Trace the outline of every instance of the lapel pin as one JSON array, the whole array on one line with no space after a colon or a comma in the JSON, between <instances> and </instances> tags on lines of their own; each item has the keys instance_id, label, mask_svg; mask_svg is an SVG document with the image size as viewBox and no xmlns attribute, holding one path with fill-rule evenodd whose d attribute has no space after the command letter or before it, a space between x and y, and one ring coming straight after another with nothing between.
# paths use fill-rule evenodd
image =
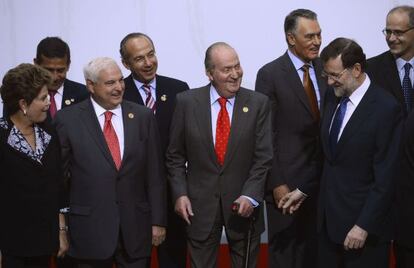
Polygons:
<instances>
[{"instance_id":1,"label":"lapel pin","mask_svg":"<svg viewBox=\"0 0 414 268\"><path fill-rule=\"evenodd\" d=\"M71 100L67 100L69 99L65 100L65 104L68 105L72 104L71 103Z\"/></svg>"},{"instance_id":2,"label":"lapel pin","mask_svg":"<svg viewBox=\"0 0 414 268\"><path fill-rule=\"evenodd\" d=\"M243 107L243 112L246 113L249 111L248 107Z\"/></svg>"},{"instance_id":3,"label":"lapel pin","mask_svg":"<svg viewBox=\"0 0 414 268\"><path fill-rule=\"evenodd\" d=\"M134 117L134 114L132 113L128 113L128 117L131 119L135 118Z\"/></svg>"},{"instance_id":4,"label":"lapel pin","mask_svg":"<svg viewBox=\"0 0 414 268\"><path fill-rule=\"evenodd\" d=\"M167 96L165 95L166 94L162 95L160 99L162 100L160 101L166 101L167 100Z\"/></svg>"}]
</instances>

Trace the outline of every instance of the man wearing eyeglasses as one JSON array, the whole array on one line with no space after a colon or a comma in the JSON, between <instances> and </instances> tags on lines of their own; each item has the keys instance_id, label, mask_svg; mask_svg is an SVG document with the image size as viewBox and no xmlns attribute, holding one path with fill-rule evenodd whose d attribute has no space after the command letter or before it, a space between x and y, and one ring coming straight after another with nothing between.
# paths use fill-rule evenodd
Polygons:
<instances>
[{"instance_id":1,"label":"man wearing eyeglasses","mask_svg":"<svg viewBox=\"0 0 414 268\"><path fill-rule=\"evenodd\" d=\"M412 86L414 77L413 69L414 63L414 7L410 6L398 6L390 10L386 18L386 28L382 31L385 37L390 50L368 60L368 68L367 72L374 82L390 92L400 103L406 116L414 106L414 91Z\"/></svg>"},{"instance_id":2,"label":"man wearing eyeglasses","mask_svg":"<svg viewBox=\"0 0 414 268\"><path fill-rule=\"evenodd\" d=\"M345 38L337 38L321 51L321 57L324 67L324 74L330 87L326 92L324 112L321 122L321 142L325 157L320 185L320 193L318 205L318 237L319 243L318 268L364 268L368 267L387 268L389 264L389 249L392 236L394 176L398 162L400 138L403 118L400 105L390 94L373 83L365 72L366 62L362 48L355 41Z\"/></svg>"},{"instance_id":3,"label":"man wearing eyeglasses","mask_svg":"<svg viewBox=\"0 0 414 268\"><path fill-rule=\"evenodd\" d=\"M304 9L296 9L286 16L284 26L285 33L288 49L285 54L265 65L258 72L256 82L256 90L267 95L271 101L272 113L273 148L274 154L271 173L267 179L266 192L266 202L268 226L269 258L269 267L276 268L315 268L317 243L316 238L316 217L317 183L321 174L322 158L319 140L319 134L320 110L323 106L323 98L326 87L325 82L321 78L322 65L318 57L321 44L321 30L316 15L313 11ZM296 213L290 215L289 205L295 197L299 197L292 207L302 207Z\"/></svg>"}]
</instances>

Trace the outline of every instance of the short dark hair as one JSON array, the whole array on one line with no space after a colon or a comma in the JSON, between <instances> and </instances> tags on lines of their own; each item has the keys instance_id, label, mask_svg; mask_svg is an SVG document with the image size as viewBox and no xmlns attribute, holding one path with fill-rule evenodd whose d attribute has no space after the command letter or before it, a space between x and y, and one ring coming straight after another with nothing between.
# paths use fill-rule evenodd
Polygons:
<instances>
[{"instance_id":1,"label":"short dark hair","mask_svg":"<svg viewBox=\"0 0 414 268\"><path fill-rule=\"evenodd\" d=\"M209 71L213 69L214 68L214 64L212 62L212 58L211 56L212 52L216 47L223 46L230 48L232 48L230 45L224 42L217 42L215 43L214 43L208 47L205 53L205 61L204 59L205 70Z\"/></svg>"},{"instance_id":2,"label":"short dark hair","mask_svg":"<svg viewBox=\"0 0 414 268\"><path fill-rule=\"evenodd\" d=\"M364 53L362 48L354 41L350 39L341 37L342 38L337 38L328 44L322 51L320 55L321 60L325 63L329 60L336 58L340 55L341 56L342 64L344 68L349 68L353 66L358 62L361 66L361 70L365 72L366 64L366 56Z\"/></svg>"},{"instance_id":3,"label":"short dark hair","mask_svg":"<svg viewBox=\"0 0 414 268\"><path fill-rule=\"evenodd\" d=\"M120 50L121 59L123 60L127 60L128 54L127 56L126 45L127 41L134 38L144 37L149 40L153 48L155 49L154 44L151 38L147 35L143 33L137 32L133 32L135 33L131 33L124 37L120 43Z\"/></svg>"},{"instance_id":4,"label":"short dark hair","mask_svg":"<svg viewBox=\"0 0 414 268\"><path fill-rule=\"evenodd\" d=\"M392 13L396 12L397 11L404 12L408 15L409 19L409 27L414 27L414 8L413 6L403 5L401 6L397 6L392 9L388 12L387 17Z\"/></svg>"},{"instance_id":5,"label":"short dark hair","mask_svg":"<svg viewBox=\"0 0 414 268\"><path fill-rule=\"evenodd\" d=\"M295 32L297 28L299 18L304 18L312 20L317 20L317 14L314 12L310 10L306 9L296 9L289 13L286 17L284 23L284 28L285 34Z\"/></svg>"},{"instance_id":6,"label":"short dark hair","mask_svg":"<svg viewBox=\"0 0 414 268\"><path fill-rule=\"evenodd\" d=\"M39 43L37 47L36 58L36 64L40 64L42 59L41 55L42 56L49 58L62 58L67 57L67 64L69 65L71 61L70 52L70 50L68 44L58 37L47 37L42 40Z\"/></svg>"},{"instance_id":7,"label":"short dark hair","mask_svg":"<svg viewBox=\"0 0 414 268\"><path fill-rule=\"evenodd\" d=\"M15 114L19 109L19 100L24 99L29 106L35 98L36 98L41 90L45 85L49 86L52 80L50 73L45 69L37 65L23 63L9 70L4 77L0 89L1 94L6 112L6 114L11 115Z\"/></svg>"}]
</instances>

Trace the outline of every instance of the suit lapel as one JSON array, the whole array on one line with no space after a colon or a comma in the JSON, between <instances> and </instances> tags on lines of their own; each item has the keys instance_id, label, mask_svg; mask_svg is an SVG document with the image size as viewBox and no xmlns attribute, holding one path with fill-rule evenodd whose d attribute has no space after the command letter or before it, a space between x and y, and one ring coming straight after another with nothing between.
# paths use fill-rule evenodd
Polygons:
<instances>
[{"instance_id":1,"label":"suit lapel","mask_svg":"<svg viewBox=\"0 0 414 268\"><path fill-rule=\"evenodd\" d=\"M115 169L116 167L111 155L105 139L94 109L91 100L80 103L81 114L80 119L83 123L88 132L92 135L91 136L96 143L98 147L102 152L105 157L111 164Z\"/></svg>"},{"instance_id":2,"label":"suit lapel","mask_svg":"<svg viewBox=\"0 0 414 268\"><path fill-rule=\"evenodd\" d=\"M125 81L125 86L124 99L137 103L141 105L144 105L144 103L137 87L136 86L135 82L134 82L132 74L123 80Z\"/></svg>"},{"instance_id":3,"label":"suit lapel","mask_svg":"<svg viewBox=\"0 0 414 268\"><path fill-rule=\"evenodd\" d=\"M138 115L135 115L132 111L130 103L124 102L122 102L122 117L124 133L124 152L122 158L122 160L120 170L122 170L123 164L128 161L127 160L127 159L130 154L130 149L135 147L133 147L133 145L134 137L136 138L136 135L134 136L134 126L137 124L130 124L132 123L131 119ZM132 114L132 118L131 117Z\"/></svg>"},{"instance_id":4,"label":"suit lapel","mask_svg":"<svg viewBox=\"0 0 414 268\"><path fill-rule=\"evenodd\" d=\"M404 103L404 98L400 79L395 59L394 58L390 52L389 51L384 59L384 63L382 65L384 66L383 71L383 78L388 77L388 79L386 79L387 85L388 83L389 90L391 90L393 95L401 102L399 103Z\"/></svg>"},{"instance_id":5,"label":"suit lapel","mask_svg":"<svg viewBox=\"0 0 414 268\"><path fill-rule=\"evenodd\" d=\"M233 109L233 113L232 117L231 124L230 134L225 157L223 168L227 166L234 154L244 133L243 129L247 124L245 123L246 117L246 112L242 111L244 107L248 109L248 102L249 98L243 88L240 89L236 96L234 105Z\"/></svg>"},{"instance_id":6,"label":"suit lapel","mask_svg":"<svg viewBox=\"0 0 414 268\"><path fill-rule=\"evenodd\" d=\"M164 110L166 110L166 105L170 103L168 100L169 96L168 97L168 92L167 85L165 85L163 78L157 75L156 78L156 116L164 114Z\"/></svg>"},{"instance_id":7,"label":"suit lapel","mask_svg":"<svg viewBox=\"0 0 414 268\"><path fill-rule=\"evenodd\" d=\"M283 57L284 64L282 66L282 70L285 74L282 76L286 77L287 82L289 85L286 90L292 90L299 99L311 116L313 116L312 113L310 106L309 100L305 92L304 88L296 69L289 57L287 52L286 52Z\"/></svg>"},{"instance_id":8,"label":"suit lapel","mask_svg":"<svg viewBox=\"0 0 414 268\"><path fill-rule=\"evenodd\" d=\"M207 151L211 158L213 163L218 167L217 158L215 152L212 134L211 110L210 99L210 84L205 87L201 89L199 93L196 97L197 105L194 106L194 113L196 118L196 122L199 129L200 135L206 147Z\"/></svg>"},{"instance_id":9,"label":"suit lapel","mask_svg":"<svg viewBox=\"0 0 414 268\"><path fill-rule=\"evenodd\" d=\"M332 119L338 104L338 100L333 93L334 92L329 92L329 94L327 94L327 103L325 112L323 118L321 129L321 136L322 144L325 154L328 159L332 160L334 156L332 154L331 147L329 144L329 130ZM332 88L328 89L333 91L333 89Z\"/></svg>"}]
</instances>

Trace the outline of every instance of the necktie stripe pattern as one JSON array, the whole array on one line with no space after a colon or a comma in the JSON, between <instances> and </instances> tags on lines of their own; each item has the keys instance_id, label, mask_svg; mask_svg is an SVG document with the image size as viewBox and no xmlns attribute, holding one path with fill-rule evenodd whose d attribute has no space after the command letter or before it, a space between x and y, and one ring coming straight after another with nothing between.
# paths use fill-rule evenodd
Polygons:
<instances>
[{"instance_id":1,"label":"necktie stripe pattern","mask_svg":"<svg viewBox=\"0 0 414 268\"><path fill-rule=\"evenodd\" d=\"M155 100L152 95L151 93L151 89L150 85L146 84L145 83L142 87L146 94L146 98L145 103L146 107L150 108L151 109L155 112Z\"/></svg>"},{"instance_id":2,"label":"necktie stripe pattern","mask_svg":"<svg viewBox=\"0 0 414 268\"><path fill-rule=\"evenodd\" d=\"M222 166L224 163L225 156L230 132L230 122L228 113L226 107L227 100L225 98L221 97L218 100L219 103L221 108L218 115L217 120L216 129L216 133L215 150L217 158L218 163Z\"/></svg>"},{"instance_id":3,"label":"necktie stripe pattern","mask_svg":"<svg viewBox=\"0 0 414 268\"><path fill-rule=\"evenodd\" d=\"M332 124L330 132L329 139L331 151L334 155L335 153L336 147L338 140L339 133L342 126L343 121L347 108L347 103L349 102L349 98L347 97L342 97L340 104L335 114Z\"/></svg>"},{"instance_id":4,"label":"necktie stripe pattern","mask_svg":"<svg viewBox=\"0 0 414 268\"><path fill-rule=\"evenodd\" d=\"M48 92L50 100L50 104L49 111L50 114L52 119L54 118L56 113L57 113L57 108L56 103L54 97L56 93L56 91L50 90Z\"/></svg>"},{"instance_id":5,"label":"necktie stripe pattern","mask_svg":"<svg viewBox=\"0 0 414 268\"><path fill-rule=\"evenodd\" d=\"M403 79L402 86L404 98L405 103L407 112L410 112L413 106L414 102L414 95L411 81L409 76L410 70L412 67L412 65L411 64L407 62L404 66L405 73Z\"/></svg>"},{"instance_id":6,"label":"necktie stripe pattern","mask_svg":"<svg viewBox=\"0 0 414 268\"><path fill-rule=\"evenodd\" d=\"M320 114L318 106L317 99L315 91L312 80L310 79L309 68L310 68L309 64L304 64L301 69L304 72L303 77L303 85L305 92L307 95L309 100L310 106L313 116L316 121L319 121L320 117Z\"/></svg>"},{"instance_id":7,"label":"necktie stripe pattern","mask_svg":"<svg viewBox=\"0 0 414 268\"><path fill-rule=\"evenodd\" d=\"M113 113L109 111L104 112L105 120L103 132L106 141L112 157L118 171L121 165L121 157L119 143L116 133L111 122L112 117Z\"/></svg>"}]
</instances>

